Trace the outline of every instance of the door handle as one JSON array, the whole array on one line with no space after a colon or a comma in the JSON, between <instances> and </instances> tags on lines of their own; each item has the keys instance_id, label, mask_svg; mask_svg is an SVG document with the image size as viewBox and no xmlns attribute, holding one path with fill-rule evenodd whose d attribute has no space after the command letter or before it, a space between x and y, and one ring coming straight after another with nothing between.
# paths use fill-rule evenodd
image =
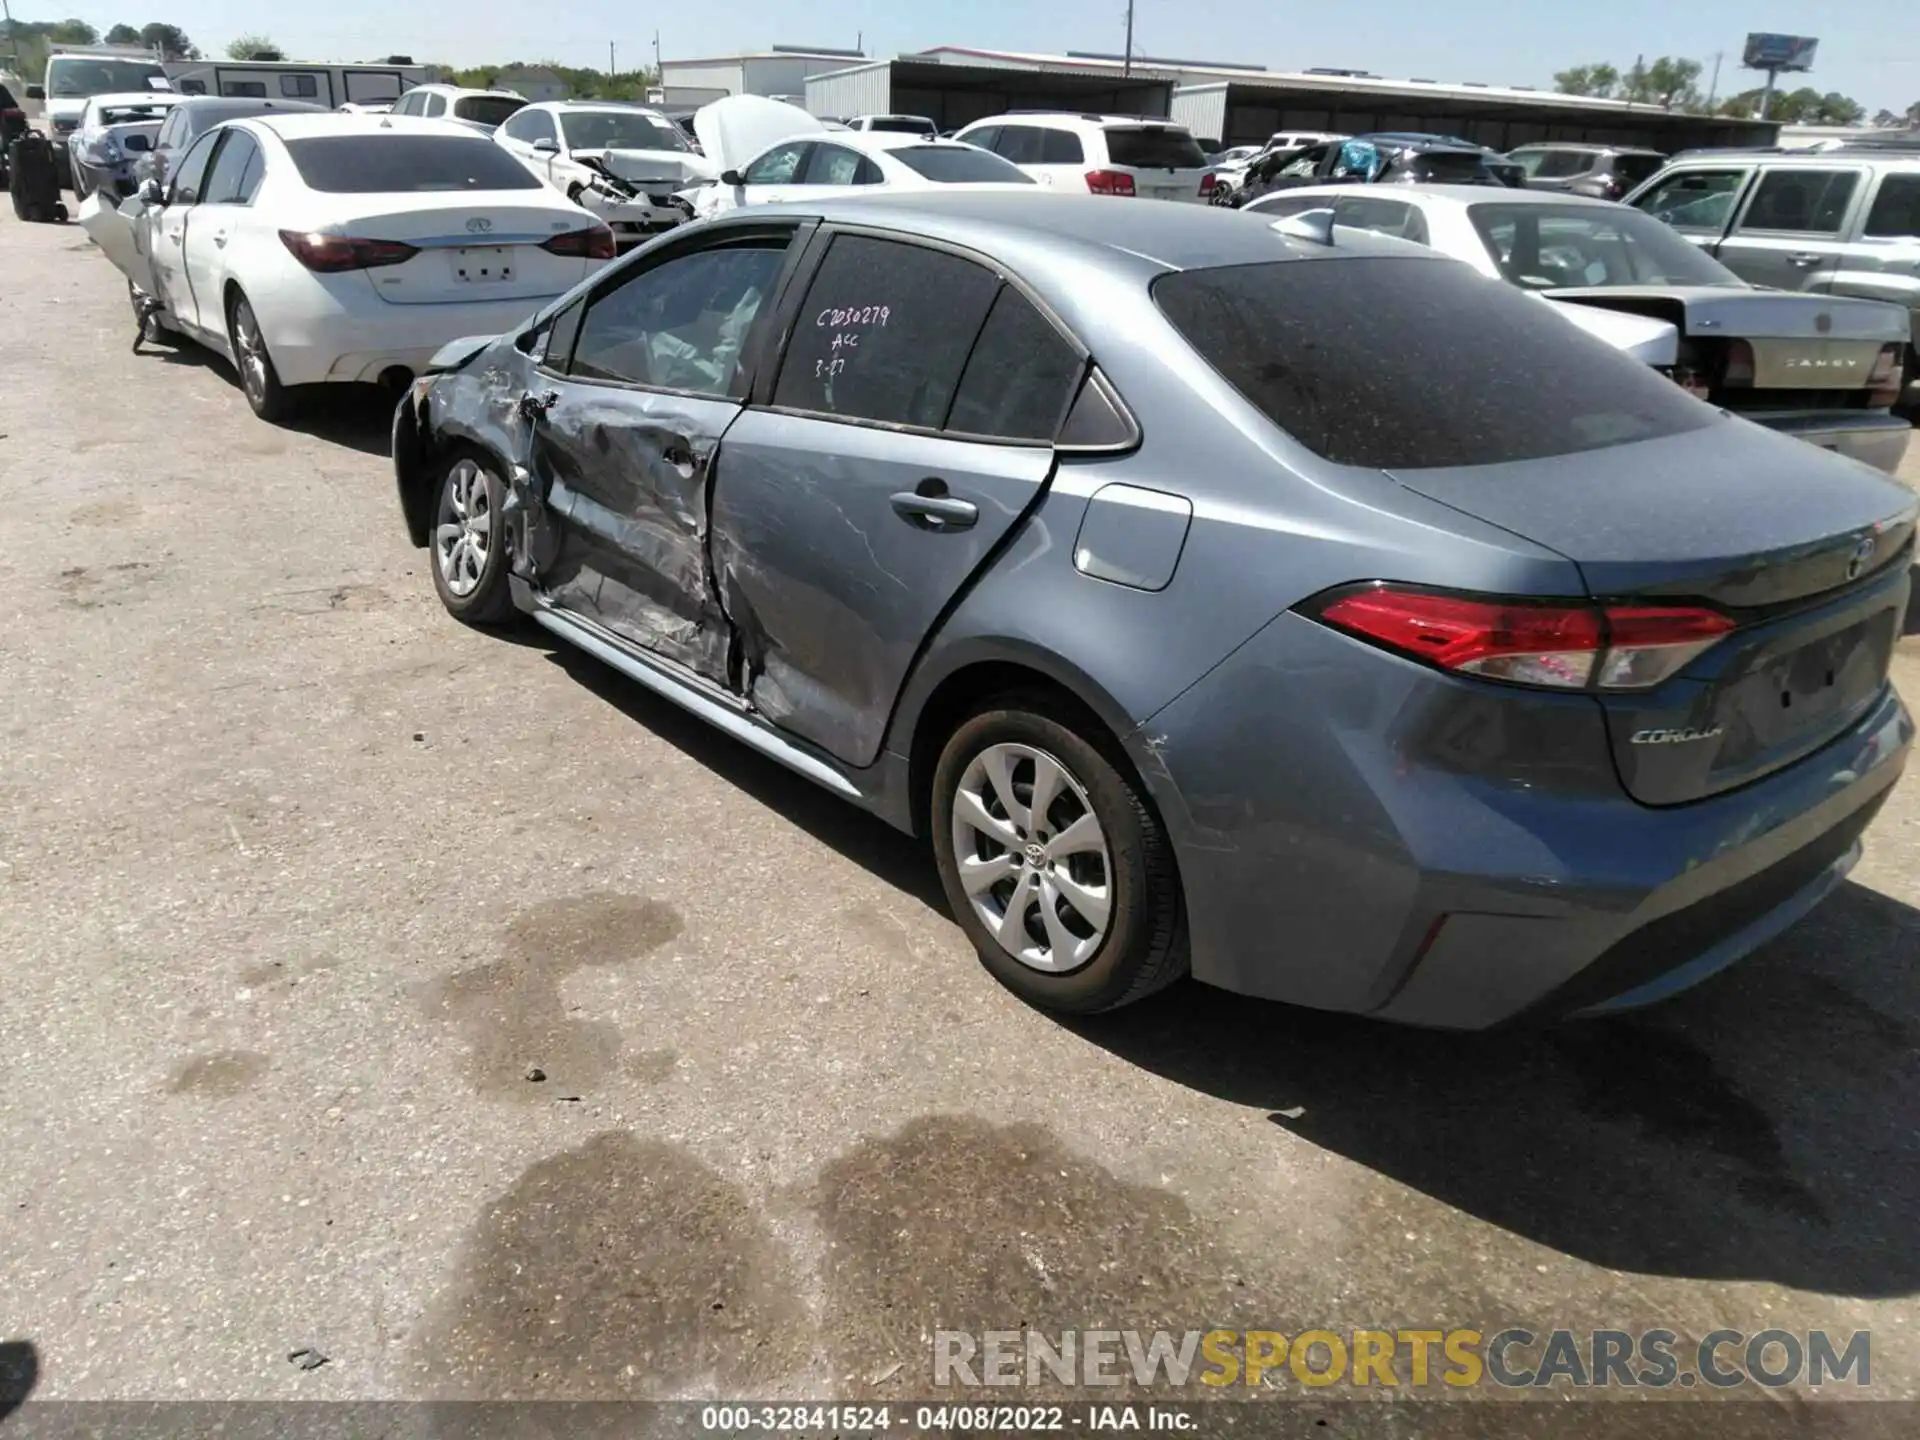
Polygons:
<instances>
[{"instance_id":1,"label":"door handle","mask_svg":"<svg viewBox=\"0 0 1920 1440\"><path fill-rule=\"evenodd\" d=\"M1819 264L1823 257L1818 254L1807 252L1794 252L1787 256L1788 263L1797 268L1810 268Z\"/></svg>"},{"instance_id":2,"label":"door handle","mask_svg":"<svg viewBox=\"0 0 1920 1440\"><path fill-rule=\"evenodd\" d=\"M944 482L936 478L921 481L914 491L894 493L889 501L896 514L920 528L943 533L971 528L978 521L978 507L971 502L951 496Z\"/></svg>"},{"instance_id":3,"label":"door handle","mask_svg":"<svg viewBox=\"0 0 1920 1440\"><path fill-rule=\"evenodd\" d=\"M224 248L228 242L228 237L226 232L216 232L213 238L216 247Z\"/></svg>"}]
</instances>

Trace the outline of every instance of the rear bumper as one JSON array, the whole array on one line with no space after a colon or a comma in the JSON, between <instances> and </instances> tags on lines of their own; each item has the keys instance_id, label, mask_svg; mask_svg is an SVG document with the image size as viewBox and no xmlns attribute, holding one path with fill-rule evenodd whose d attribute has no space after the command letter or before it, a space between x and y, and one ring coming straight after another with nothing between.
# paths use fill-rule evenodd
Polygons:
<instances>
[{"instance_id":1,"label":"rear bumper","mask_svg":"<svg viewBox=\"0 0 1920 1440\"><path fill-rule=\"evenodd\" d=\"M440 348L451 341L475 335L500 334L518 326L553 298L536 297L479 304L387 304L371 295L349 313L336 306L317 316L260 311L267 345L284 385L371 382L396 365L418 375Z\"/></svg>"},{"instance_id":2,"label":"rear bumper","mask_svg":"<svg viewBox=\"0 0 1920 1440\"><path fill-rule=\"evenodd\" d=\"M1691 804L1656 809L1631 801L1620 788L1599 707L1587 697L1487 690L1379 653L1294 615L1284 615L1134 735L1128 747L1166 822L1181 866L1195 978L1244 994L1427 1026L1465 1029L1649 1003L1705 978L1787 928L1838 883L1857 856L1860 836L1903 770L1915 727L1890 686L1849 730L1803 760L1740 789Z\"/></svg>"},{"instance_id":3,"label":"rear bumper","mask_svg":"<svg viewBox=\"0 0 1920 1440\"><path fill-rule=\"evenodd\" d=\"M1885 411L1857 412L1811 411L1771 414L1763 412L1747 414L1743 417L1776 431L1863 462L1891 475L1900 466L1912 436L1912 423Z\"/></svg>"}]
</instances>

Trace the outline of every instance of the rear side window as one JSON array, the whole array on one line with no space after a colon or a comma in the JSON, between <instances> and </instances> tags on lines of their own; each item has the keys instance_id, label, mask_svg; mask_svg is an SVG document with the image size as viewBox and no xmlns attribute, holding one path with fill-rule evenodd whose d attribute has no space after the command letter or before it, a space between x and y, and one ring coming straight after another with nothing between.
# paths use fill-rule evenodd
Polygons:
<instances>
[{"instance_id":1,"label":"rear side window","mask_svg":"<svg viewBox=\"0 0 1920 1440\"><path fill-rule=\"evenodd\" d=\"M1829 234L1838 234L1860 176L1855 171L1821 171L1783 167L1765 173L1739 226L1740 231L1758 230Z\"/></svg>"},{"instance_id":2,"label":"rear side window","mask_svg":"<svg viewBox=\"0 0 1920 1440\"><path fill-rule=\"evenodd\" d=\"M572 348L570 372L580 377L719 396L731 390L748 333L784 265L785 243L735 245L678 256L642 271L591 298Z\"/></svg>"},{"instance_id":3,"label":"rear side window","mask_svg":"<svg viewBox=\"0 0 1920 1440\"><path fill-rule=\"evenodd\" d=\"M1080 137L1071 131L1061 130L1041 130L1040 163L1077 165L1085 162L1084 148Z\"/></svg>"},{"instance_id":4,"label":"rear side window","mask_svg":"<svg viewBox=\"0 0 1920 1440\"><path fill-rule=\"evenodd\" d=\"M1040 442L1052 441L1084 370L1084 361L1075 347L1011 285L1001 287L966 365L945 428L954 432Z\"/></svg>"},{"instance_id":5,"label":"rear side window","mask_svg":"<svg viewBox=\"0 0 1920 1440\"><path fill-rule=\"evenodd\" d=\"M1184 271L1160 277L1151 293L1162 312L1193 348L1249 401L1303 445L1339 464L1395 469L1489 465L1595 449L1702 428L1716 415L1653 369L1580 332L1538 299L1451 261L1366 257L1338 260L1287 261Z\"/></svg>"},{"instance_id":6,"label":"rear side window","mask_svg":"<svg viewBox=\"0 0 1920 1440\"><path fill-rule=\"evenodd\" d=\"M1104 132L1110 164L1133 168L1205 168L1205 154L1192 135L1185 130L1162 127L1107 127Z\"/></svg>"},{"instance_id":7,"label":"rear side window","mask_svg":"<svg viewBox=\"0 0 1920 1440\"><path fill-rule=\"evenodd\" d=\"M999 285L998 277L966 259L912 244L854 235L836 237L802 303L774 394L775 405L845 418L932 429L943 425L969 356Z\"/></svg>"},{"instance_id":8,"label":"rear side window","mask_svg":"<svg viewBox=\"0 0 1920 1440\"><path fill-rule=\"evenodd\" d=\"M1862 232L1867 236L1887 238L1920 238L1920 174L1900 174L1888 173L1883 178Z\"/></svg>"},{"instance_id":9,"label":"rear side window","mask_svg":"<svg viewBox=\"0 0 1920 1440\"><path fill-rule=\"evenodd\" d=\"M970 146L941 145L898 147L889 152L892 157L924 177L937 183L999 183L1030 184L1037 183L1016 166L997 156Z\"/></svg>"},{"instance_id":10,"label":"rear side window","mask_svg":"<svg viewBox=\"0 0 1920 1440\"><path fill-rule=\"evenodd\" d=\"M1607 168L1614 176L1630 186L1638 185L1654 175L1665 163L1664 157L1651 154L1623 154L1614 156Z\"/></svg>"},{"instance_id":11,"label":"rear side window","mask_svg":"<svg viewBox=\"0 0 1920 1440\"><path fill-rule=\"evenodd\" d=\"M312 137L287 141L287 150L307 187L325 193L417 193L470 191L541 190L544 184L505 149L479 136L391 134Z\"/></svg>"}]
</instances>

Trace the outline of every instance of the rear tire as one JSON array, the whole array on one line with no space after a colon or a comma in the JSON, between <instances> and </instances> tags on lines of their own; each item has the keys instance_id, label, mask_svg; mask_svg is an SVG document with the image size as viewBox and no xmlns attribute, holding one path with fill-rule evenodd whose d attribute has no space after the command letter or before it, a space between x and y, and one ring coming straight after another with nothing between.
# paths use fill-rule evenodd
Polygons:
<instances>
[{"instance_id":1,"label":"rear tire","mask_svg":"<svg viewBox=\"0 0 1920 1440\"><path fill-rule=\"evenodd\" d=\"M458 446L441 455L433 488L433 522L427 535L434 586L447 611L462 622L479 626L498 625L515 617L509 582L511 540L504 516L506 488L494 462L477 450Z\"/></svg>"},{"instance_id":2,"label":"rear tire","mask_svg":"<svg viewBox=\"0 0 1920 1440\"><path fill-rule=\"evenodd\" d=\"M246 296L237 290L229 306L228 318L230 342L243 393L256 416L269 423L280 424L291 418L295 408L291 395L281 383L260 331L258 320Z\"/></svg>"},{"instance_id":3,"label":"rear tire","mask_svg":"<svg viewBox=\"0 0 1920 1440\"><path fill-rule=\"evenodd\" d=\"M937 863L948 902L986 967L1006 986L1036 1006L1064 1013L1094 1013L1137 1001L1181 978L1187 971L1187 941L1182 892L1170 842L1117 745L1094 720L1046 693L1003 696L962 723L947 741L934 774L931 816Z\"/></svg>"}]
</instances>

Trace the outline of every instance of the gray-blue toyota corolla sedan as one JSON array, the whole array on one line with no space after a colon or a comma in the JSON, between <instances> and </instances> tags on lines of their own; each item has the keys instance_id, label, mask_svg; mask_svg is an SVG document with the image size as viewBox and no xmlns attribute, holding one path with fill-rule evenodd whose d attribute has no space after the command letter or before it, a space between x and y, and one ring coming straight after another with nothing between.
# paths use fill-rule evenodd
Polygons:
<instances>
[{"instance_id":1,"label":"gray-blue toyota corolla sedan","mask_svg":"<svg viewBox=\"0 0 1920 1440\"><path fill-rule=\"evenodd\" d=\"M508 336L450 346L397 410L393 451L406 525L455 617L497 623L519 613L817 783L931 843L953 912L993 973L1027 999L1067 1012L1138 1000L1184 974L1246 994L1427 1025L1465 1027L1642 1005L1705 977L1791 924L1840 882L1907 758L1913 725L1887 680L1914 551L1915 498L1875 472L1714 410L1527 295L1426 250L1342 229L1328 243L1217 208L1054 196L920 194L746 210L673 232L604 271Z\"/></svg>"}]
</instances>

